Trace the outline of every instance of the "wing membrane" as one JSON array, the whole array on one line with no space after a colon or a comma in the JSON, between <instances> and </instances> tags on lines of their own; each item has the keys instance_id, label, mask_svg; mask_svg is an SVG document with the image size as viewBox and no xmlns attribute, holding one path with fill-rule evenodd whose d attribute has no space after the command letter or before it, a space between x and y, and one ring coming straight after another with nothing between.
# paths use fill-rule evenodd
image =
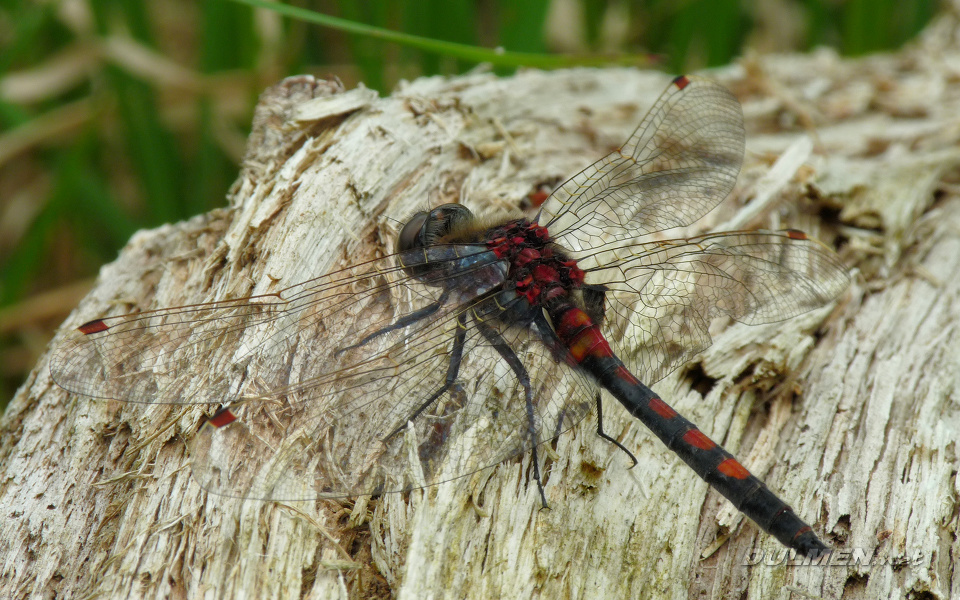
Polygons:
<instances>
[{"instance_id":1,"label":"wing membrane","mask_svg":"<svg viewBox=\"0 0 960 600\"><path fill-rule=\"evenodd\" d=\"M602 158L561 185L545 203L542 217L550 231L561 232L557 241L573 250L589 250L610 241L620 241L691 224L718 205L732 190L740 170L744 151L744 129L740 104L726 88L706 79L691 76L676 79L666 89L625 144L619 149Z\"/></svg>"},{"instance_id":2,"label":"wing membrane","mask_svg":"<svg viewBox=\"0 0 960 600\"><path fill-rule=\"evenodd\" d=\"M755 231L712 234L693 238L638 244L605 250L605 265L592 270L609 290L606 333L623 347L622 357L648 385L660 380L712 343L708 330L712 318L724 316L749 324L760 324L785 320L826 304L842 292L849 282L846 268L833 252L796 231Z\"/></svg>"},{"instance_id":3,"label":"wing membrane","mask_svg":"<svg viewBox=\"0 0 960 600\"><path fill-rule=\"evenodd\" d=\"M461 246L414 251L342 271L268 295L105 318L80 327L56 352L50 369L56 382L66 389L89 396L150 403L229 403L238 420L220 428L204 425L193 446L194 473L207 490L230 496L293 500L400 490L462 476L498 463L568 429L588 412L594 387L586 380L570 387L571 375L526 328L488 322L520 357L531 378L533 424L529 420L524 390L513 373L471 322L485 315L482 290L499 271L478 257L470 268L432 277L427 286L395 265L430 261L434 273L444 273L442 262L482 253L477 247ZM466 326L460 371L450 374L451 350L459 327ZM441 301L443 285L469 291L468 280L475 289L460 301ZM390 327L434 304L436 309L402 327Z\"/></svg>"}]
</instances>

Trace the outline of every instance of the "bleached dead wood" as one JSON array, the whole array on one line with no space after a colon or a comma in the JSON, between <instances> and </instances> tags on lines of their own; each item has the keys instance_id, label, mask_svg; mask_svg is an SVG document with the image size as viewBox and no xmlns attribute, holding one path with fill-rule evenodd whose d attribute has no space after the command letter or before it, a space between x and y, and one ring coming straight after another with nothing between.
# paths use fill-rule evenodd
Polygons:
<instances>
[{"instance_id":1,"label":"bleached dead wood","mask_svg":"<svg viewBox=\"0 0 960 600\"><path fill-rule=\"evenodd\" d=\"M53 384L43 359L2 419L2 597L291 598L375 597L716 598L957 598L958 444L960 430L960 190L960 95L957 23L945 17L914 47L896 55L844 61L829 53L751 59L714 74L744 101L748 155L735 196L704 223L797 228L845 240L844 258L863 273L837 306L769 327L718 327L715 343L695 364L655 386L674 406L740 457L840 551L860 549L873 559L908 558L904 565L742 566L753 550L781 553L778 544L742 518L611 401L606 428L635 452L641 464L629 471L627 458L597 437L589 419L560 439L545 480L550 509L541 511L527 455L477 476L405 495L297 506L209 497L189 478L187 444L204 418L200 408L126 405L69 396ZM278 280L289 284L390 250L397 223L416 208L457 200L483 212L511 207L540 183L568 176L623 140L664 86L666 76L631 70L580 70L551 73L528 72L503 80L487 74L417 80L384 99L309 78L289 79L263 97L243 174L232 190L230 208L135 236L64 327L112 312L241 296Z\"/></svg>"}]
</instances>

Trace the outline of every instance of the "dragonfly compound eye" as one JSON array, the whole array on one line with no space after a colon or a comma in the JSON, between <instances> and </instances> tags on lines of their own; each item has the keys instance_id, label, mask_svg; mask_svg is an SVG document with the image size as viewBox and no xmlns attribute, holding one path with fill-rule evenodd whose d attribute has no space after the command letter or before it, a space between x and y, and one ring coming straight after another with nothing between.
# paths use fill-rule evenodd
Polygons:
<instances>
[{"instance_id":1,"label":"dragonfly compound eye","mask_svg":"<svg viewBox=\"0 0 960 600\"><path fill-rule=\"evenodd\" d=\"M471 211L461 204L444 204L428 212L423 211L415 213L402 228L397 238L397 252L403 252L436 244L444 237L451 233L456 227L469 221L473 218Z\"/></svg>"},{"instance_id":2,"label":"dragonfly compound eye","mask_svg":"<svg viewBox=\"0 0 960 600\"><path fill-rule=\"evenodd\" d=\"M421 211L413 215L402 228L397 238L397 252L403 252L424 246L421 239L423 229L429 213Z\"/></svg>"},{"instance_id":3,"label":"dragonfly compound eye","mask_svg":"<svg viewBox=\"0 0 960 600\"><path fill-rule=\"evenodd\" d=\"M421 279L435 268L428 264L427 253L412 251L429 247L443 242L445 238L458 227L469 222L474 217L468 208L458 204L444 204L434 209L415 213L402 228L397 239L397 250L402 268L407 274Z\"/></svg>"}]
</instances>

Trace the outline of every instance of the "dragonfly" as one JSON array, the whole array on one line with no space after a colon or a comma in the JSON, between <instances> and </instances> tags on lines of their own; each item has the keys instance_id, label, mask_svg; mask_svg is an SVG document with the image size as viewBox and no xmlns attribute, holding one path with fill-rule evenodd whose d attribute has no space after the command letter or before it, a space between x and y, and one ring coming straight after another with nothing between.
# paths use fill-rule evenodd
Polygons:
<instances>
[{"instance_id":1,"label":"dragonfly","mask_svg":"<svg viewBox=\"0 0 960 600\"><path fill-rule=\"evenodd\" d=\"M397 232L394 254L354 264L280 290L248 297L101 317L72 330L55 349L51 364L52 379L70 393L135 403L208 404L220 407L200 428L191 446L193 475L205 490L221 495L268 500L310 500L411 490L463 477L529 451L541 504L548 505L538 466L543 447L597 409L597 434L638 459L603 429L602 393L615 398L691 468L776 540L808 557L830 551L806 522L734 457L666 403L649 387L711 345L710 323L724 317L751 324L778 322L830 303L847 286L847 270L832 249L796 230L709 233L695 237L671 237L669 232L693 224L723 201L734 187L743 161L745 135L740 104L726 88L703 77L681 76L673 79L625 144L559 185L534 215L479 219L462 204L446 204L414 214Z\"/></svg>"}]
</instances>

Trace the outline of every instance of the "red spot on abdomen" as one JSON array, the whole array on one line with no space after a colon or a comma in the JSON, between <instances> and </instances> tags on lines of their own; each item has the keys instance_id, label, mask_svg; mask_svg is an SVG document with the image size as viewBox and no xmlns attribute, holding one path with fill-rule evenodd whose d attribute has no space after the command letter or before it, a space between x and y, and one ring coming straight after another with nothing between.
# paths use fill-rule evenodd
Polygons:
<instances>
[{"instance_id":1,"label":"red spot on abdomen","mask_svg":"<svg viewBox=\"0 0 960 600\"><path fill-rule=\"evenodd\" d=\"M588 355L610 356L612 354L604 338L597 332L595 327L590 327L578 335L568 346L571 355L576 363L580 363Z\"/></svg>"},{"instance_id":2,"label":"red spot on abdomen","mask_svg":"<svg viewBox=\"0 0 960 600\"><path fill-rule=\"evenodd\" d=\"M235 421L237 417L232 412L229 408L224 408L217 412L207 421L216 428L221 428Z\"/></svg>"},{"instance_id":3,"label":"red spot on abdomen","mask_svg":"<svg viewBox=\"0 0 960 600\"><path fill-rule=\"evenodd\" d=\"M701 450L710 450L717 446L715 442L714 442L703 433L697 429L692 429L683 434L683 440L689 444Z\"/></svg>"},{"instance_id":4,"label":"red spot on abdomen","mask_svg":"<svg viewBox=\"0 0 960 600\"><path fill-rule=\"evenodd\" d=\"M648 403L651 409L655 411L657 414L666 419L671 419L677 416L677 412L659 398L654 397Z\"/></svg>"},{"instance_id":5,"label":"red spot on abdomen","mask_svg":"<svg viewBox=\"0 0 960 600\"><path fill-rule=\"evenodd\" d=\"M569 357L575 364L579 364L586 356L609 357L613 355L609 345L599 329L585 312L577 308L570 308L564 312L557 322L556 331L558 336L568 349L570 353Z\"/></svg>"},{"instance_id":6,"label":"red spot on abdomen","mask_svg":"<svg viewBox=\"0 0 960 600\"><path fill-rule=\"evenodd\" d=\"M592 324L592 322L586 313L578 309L569 309L561 317L557 333L562 339L569 339L569 337L578 332L579 329Z\"/></svg>"},{"instance_id":7,"label":"red spot on abdomen","mask_svg":"<svg viewBox=\"0 0 960 600\"><path fill-rule=\"evenodd\" d=\"M107 330L109 327L102 319L96 319L88 322L78 327L78 330L82 333L86 335L97 333Z\"/></svg>"},{"instance_id":8,"label":"red spot on abdomen","mask_svg":"<svg viewBox=\"0 0 960 600\"><path fill-rule=\"evenodd\" d=\"M749 471L744 467L735 459L731 458L727 458L718 465L717 470L726 476L741 480L748 478L750 475Z\"/></svg>"}]
</instances>

